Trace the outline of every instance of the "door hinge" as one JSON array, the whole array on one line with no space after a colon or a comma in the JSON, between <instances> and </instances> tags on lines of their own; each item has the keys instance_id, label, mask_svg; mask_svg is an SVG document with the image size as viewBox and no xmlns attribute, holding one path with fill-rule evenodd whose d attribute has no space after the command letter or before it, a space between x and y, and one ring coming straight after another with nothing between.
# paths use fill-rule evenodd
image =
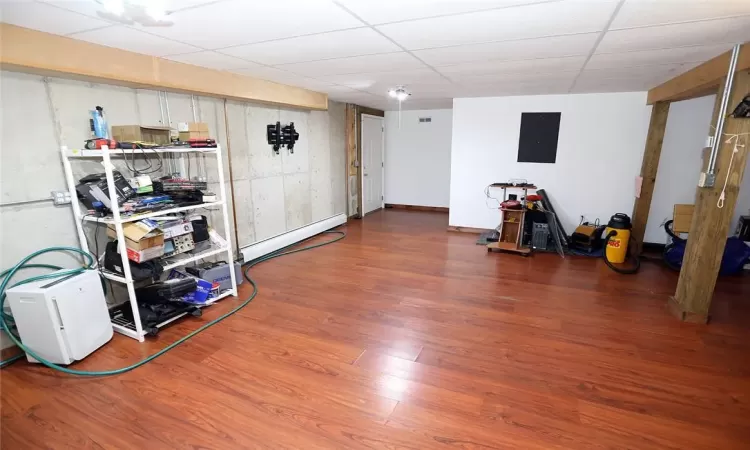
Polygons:
<instances>
[{"instance_id":1,"label":"door hinge","mask_svg":"<svg viewBox=\"0 0 750 450\"><path fill-rule=\"evenodd\" d=\"M381 167L384 167L384 162L381 162Z\"/></svg>"},{"instance_id":2,"label":"door hinge","mask_svg":"<svg viewBox=\"0 0 750 450\"><path fill-rule=\"evenodd\" d=\"M381 200L384 200L384 196L381 195Z\"/></svg>"}]
</instances>

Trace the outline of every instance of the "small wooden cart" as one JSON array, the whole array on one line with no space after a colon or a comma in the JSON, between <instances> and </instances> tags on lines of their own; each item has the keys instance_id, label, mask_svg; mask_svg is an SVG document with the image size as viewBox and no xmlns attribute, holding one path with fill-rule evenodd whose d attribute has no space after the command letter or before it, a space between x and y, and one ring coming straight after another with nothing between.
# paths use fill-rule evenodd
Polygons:
<instances>
[{"instance_id":1,"label":"small wooden cart","mask_svg":"<svg viewBox=\"0 0 750 450\"><path fill-rule=\"evenodd\" d=\"M487 245L488 252L495 251L503 251L512 252L527 256L531 253L531 249L523 246L522 241L526 209L526 198L529 190L535 190L538 188L532 185L518 186L506 183L495 183L490 186L492 188L501 188L503 191L503 201L507 200L507 190L512 189L523 190L523 198L521 209L514 209L500 208L501 214L501 222L498 242L494 242Z\"/></svg>"}]
</instances>

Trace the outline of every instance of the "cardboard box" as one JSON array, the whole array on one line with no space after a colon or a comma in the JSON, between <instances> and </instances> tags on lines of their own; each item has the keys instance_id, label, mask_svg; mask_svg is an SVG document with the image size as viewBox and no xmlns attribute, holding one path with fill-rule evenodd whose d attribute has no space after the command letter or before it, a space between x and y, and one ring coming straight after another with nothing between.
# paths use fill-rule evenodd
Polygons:
<instances>
[{"instance_id":1,"label":"cardboard box","mask_svg":"<svg viewBox=\"0 0 750 450\"><path fill-rule=\"evenodd\" d=\"M114 140L122 142L132 142L139 141L153 143L160 145L167 145L171 142L170 135L171 131L170 127L154 126L125 125L123 126L112 126L112 136Z\"/></svg>"},{"instance_id":2,"label":"cardboard box","mask_svg":"<svg viewBox=\"0 0 750 450\"><path fill-rule=\"evenodd\" d=\"M694 205L686 204L675 204L673 214L673 231L676 233L688 233L690 230L694 209Z\"/></svg>"},{"instance_id":3,"label":"cardboard box","mask_svg":"<svg viewBox=\"0 0 750 450\"><path fill-rule=\"evenodd\" d=\"M207 123L193 122L183 122L178 124L179 140L182 141L188 141L189 139L204 138L202 139L209 138L209 129Z\"/></svg>"},{"instance_id":4,"label":"cardboard box","mask_svg":"<svg viewBox=\"0 0 750 450\"><path fill-rule=\"evenodd\" d=\"M125 236L128 258L134 262L138 263L157 258L164 254L164 234L158 230L156 222L146 219L141 221L123 224L123 232ZM116 231L113 225L108 225L107 230L107 236L117 239Z\"/></svg>"}]
</instances>

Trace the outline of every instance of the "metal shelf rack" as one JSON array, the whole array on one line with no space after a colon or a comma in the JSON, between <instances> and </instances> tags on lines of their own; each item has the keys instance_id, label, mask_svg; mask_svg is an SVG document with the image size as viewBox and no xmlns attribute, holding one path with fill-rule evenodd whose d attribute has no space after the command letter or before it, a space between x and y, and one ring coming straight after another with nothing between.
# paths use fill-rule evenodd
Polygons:
<instances>
[{"instance_id":1,"label":"metal shelf rack","mask_svg":"<svg viewBox=\"0 0 750 450\"><path fill-rule=\"evenodd\" d=\"M225 246L218 248L214 247L208 250L175 260L164 265L165 271L182 266L206 257L224 254L226 262L233 268L234 254L230 237L229 219L222 156L220 147L212 148L173 148L155 149L157 153L174 155L181 158L190 153L216 156L219 182L220 200L196 205L175 208L149 213L124 216L120 214L114 182L112 158L127 156L134 153L141 154L140 150L109 149L105 147L100 150L88 150L70 149L63 145L61 152L67 187L73 200L72 204L80 245L83 250L90 253L83 225L90 223L101 223L113 225L117 234L118 248L122 261L124 276L120 276L102 269L101 273L106 279L125 284L127 288L129 300L133 315L133 323L127 323L116 319L111 323L115 331L144 343L146 334L143 329L136 300L134 282L131 274L123 228L123 224L151 217L161 216L206 207L221 206L223 217ZM102 160L108 185L108 195L112 202L112 217L100 218L82 214L81 207L77 200L71 160L84 159ZM204 307L230 295L237 297L237 282L234 270L229 270L232 288L221 293L215 298L208 301ZM162 326L182 316L177 316L157 325Z\"/></svg>"}]
</instances>

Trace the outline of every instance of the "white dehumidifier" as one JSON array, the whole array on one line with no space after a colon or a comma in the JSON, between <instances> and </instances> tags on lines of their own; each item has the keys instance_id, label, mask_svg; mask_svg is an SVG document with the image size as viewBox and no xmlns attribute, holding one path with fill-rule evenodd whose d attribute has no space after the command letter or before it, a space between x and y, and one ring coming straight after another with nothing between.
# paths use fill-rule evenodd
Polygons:
<instances>
[{"instance_id":1,"label":"white dehumidifier","mask_svg":"<svg viewBox=\"0 0 750 450\"><path fill-rule=\"evenodd\" d=\"M6 291L8 303L22 343L43 358L57 364L68 364L84 358L109 341L114 334L99 274L93 270L87 270L77 274L32 282L14 287ZM27 354L28 362L38 361Z\"/></svg>"}]
</instances>

